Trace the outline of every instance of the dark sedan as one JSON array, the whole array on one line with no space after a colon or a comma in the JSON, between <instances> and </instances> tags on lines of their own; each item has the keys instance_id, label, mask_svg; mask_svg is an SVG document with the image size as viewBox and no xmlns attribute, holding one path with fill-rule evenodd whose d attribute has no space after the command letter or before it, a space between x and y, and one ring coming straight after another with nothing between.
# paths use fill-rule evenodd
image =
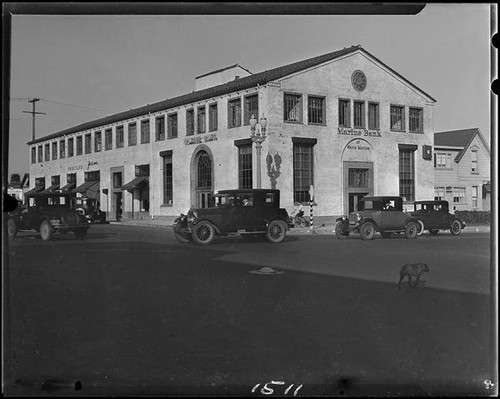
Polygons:
<instances>
[{"instance_id":1,"label":"dark sedan","mask_svg":"<svg viewBox=\"0 0 500 399\"><path fill-rule=\"evenodd\" d=\"M419 220L419 227L418 234L421 235L426 230L428 230L430 234L435 235L441 230L449 230L454 235L458 235L466 225L464 221L449 212L449 205L448 201L438 200L432 201L416 201L414 204L414 209L411 213L411 215Z\"/></svg>"}]
</instances>

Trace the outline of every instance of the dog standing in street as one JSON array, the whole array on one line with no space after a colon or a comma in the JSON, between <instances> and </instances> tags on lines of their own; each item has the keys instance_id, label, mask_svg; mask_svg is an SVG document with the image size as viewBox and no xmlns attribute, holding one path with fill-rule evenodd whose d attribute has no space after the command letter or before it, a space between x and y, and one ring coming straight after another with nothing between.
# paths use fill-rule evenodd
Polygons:
<instances>
[{"instance_id":1,"label":"dog standing in street","mask_svg":"<svg viewBox=\"0 0 500 399\"><path fill-rule=\"evenodd\" d=\"M406 264L401 267L400 274L400 278L398 284L398 289L400 289L402 281L407 275L409 282L409 287L416 287L420 281L421 276L426 272L431 271L428 265L424 263L415 263L413 264ZM415 281L412 285L413 278L415 278Z\"/></svg>"}]
</instances>

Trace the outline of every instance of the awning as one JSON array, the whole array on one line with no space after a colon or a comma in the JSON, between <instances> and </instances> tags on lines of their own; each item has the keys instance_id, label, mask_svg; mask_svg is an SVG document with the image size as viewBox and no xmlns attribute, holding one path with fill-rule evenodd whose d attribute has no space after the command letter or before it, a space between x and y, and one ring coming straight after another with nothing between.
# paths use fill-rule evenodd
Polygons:
<instances>
[{"instance_id":1,"label":"awning","mask_svg":"<svg viewBox=\"0 0 500 399\"><path fill-rule=\"evenodd\" d=\"M56 184L58 185L52 185L48 188L42 192L41 193L45 194L49 194L57 192L55 191L60 189L60 185Z\"/></svg>"},{"instance_id":2,"label":"awning","mask_svg":"<svg viewBox=\"0 0 500 399\"><path fill-rule=\"evenodd\" d=\"M100 187L100 182L98 181L88 181L72 190L72 193L80 193L89 198L94 198L94 199L98 198L99 191Z\"/></svg>"},{"instance_id":3,"label":"awning","mask_svg":"<svg viewBox=\"0 0 500 399\"><path fill-rule=\"evenodd\" d=\"M128 183L124 185L121 186L122 190L129 190L127 191L133 190L139 187L139 185L143 184L144 185L148 185L148 177L137 177Z\"/></svg>"},{"instance_id":4,"label":"awning","mask_svg":"<svg viewBox=\"0 0 500 399\"><path fill-rule=\"evenodd\" d=\"M39 193L45 189L45 187L43 186L35 186L34 188L26 192L24 195L27 196L33 195Z\"/></svg>"},{"instance_id":5,"label":"awning","mask_svg":"<svg viewBox=\"0 0 500 399\"><path fill-rule=\"evenodd\" d=\"M74 183L68 183L59 190L63 193L68 193L72 191L75 188L76 184Z\"/></svg>"}]
</instances>

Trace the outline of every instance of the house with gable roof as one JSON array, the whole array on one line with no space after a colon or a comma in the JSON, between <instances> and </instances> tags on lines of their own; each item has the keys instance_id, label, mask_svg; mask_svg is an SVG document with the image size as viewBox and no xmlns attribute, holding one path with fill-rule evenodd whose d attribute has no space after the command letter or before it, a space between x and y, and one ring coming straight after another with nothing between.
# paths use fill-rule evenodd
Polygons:
<instances>
[{"instance_id":1,"label":"house with gable roof","mask_svg":"<svg viewBox=\"0 0 500 399\"><path fill-rule=\"evenodd\" d=\"M469 210L490 211L491 194L490 171L490 147L479 128L477 128L438 132L434 133L434 152L435 200L448 200L450 206L450 210L455 211Z\"/></svg>"}]
</instances>

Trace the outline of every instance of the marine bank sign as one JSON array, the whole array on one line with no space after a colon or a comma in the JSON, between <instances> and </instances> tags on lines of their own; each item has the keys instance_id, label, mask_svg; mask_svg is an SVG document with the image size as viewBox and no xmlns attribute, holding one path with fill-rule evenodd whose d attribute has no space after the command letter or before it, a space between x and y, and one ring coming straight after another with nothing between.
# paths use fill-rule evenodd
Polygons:
<instances>
[{"instance_id":1,"label":"marine bank sign","mask_svg":"<svg viewBox=\"0 0 500 399\"><path fill-rule=\"evenodd\" d=\"M341 135L359 136L372 137L381 137L381 133L379 129L373 130L364 129L342 128L338 127L338 134Z\"/></svg>"}]
</instances>

